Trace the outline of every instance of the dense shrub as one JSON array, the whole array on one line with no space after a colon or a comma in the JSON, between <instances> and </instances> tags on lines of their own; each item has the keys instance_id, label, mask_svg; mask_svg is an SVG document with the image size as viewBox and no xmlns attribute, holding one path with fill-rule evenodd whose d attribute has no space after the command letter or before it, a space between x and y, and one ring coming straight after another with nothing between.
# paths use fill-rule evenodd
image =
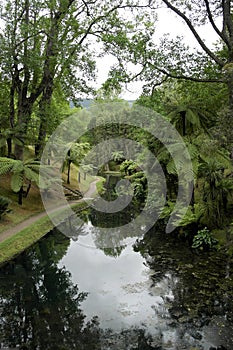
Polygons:
<instances>
[{"instance_id":1,"label":"dense shrub","mask_svg":"<svg viewBox=\"0 0 233 350\"><path fill-rule=\"evenodd\" d=\"M197 233L198 234L194 236L193 241L192 248L203 250L210 250L214 248L215 248L218 243L218 241L213 237L211 232L205 227L204 229L198 231Z\"/></svg>"}]
</instances>

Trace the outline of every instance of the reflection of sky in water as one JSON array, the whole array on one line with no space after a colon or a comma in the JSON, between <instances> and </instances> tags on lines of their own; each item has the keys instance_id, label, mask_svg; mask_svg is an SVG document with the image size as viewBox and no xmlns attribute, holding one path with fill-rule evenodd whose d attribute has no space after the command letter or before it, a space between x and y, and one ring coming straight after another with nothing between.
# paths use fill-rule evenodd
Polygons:
<instances>
[{"instance_id":1,"label":"reflection of sky in water","mask_svg":"<svg viewBox=\"0 0 233 350\"><path fill-rule=\"evenodd\" d=\"M156 290L150 288L151 281L149 275L151 270L145 265L145 261L139 253L134 252L131 245L127 245L118 258L106 256L102 250L93 248L94 244L91 233L85 236L80 236L77 242L72 241L65 257L61 260L60 265L64 265L72 274L73 282L78 285L80 291L90 292L86 300L82 303L82 307L88 319L98 314L102 327L110 327L116 330L129 326L138 326L143 324L147 330L155 332L159 321L154 308L159 309L163 312L163 300L161 296L171 293L168 289L168 285L165 278L163 285L157 287L158 294L154 293ZM123 243L128 244L127 239Z\"/></svg>"},{"instance_id":2,"label":"reflection of sky in water","mask_svg":"<svg viewBox=\"0 0 233 350\"><path fill-rule=\"evenodd\" d=\"M143 328L152 335L156 344L162 344L164 350L190 349L190 346L196 349L201 349L208 350L213 343L213 332L212 327L207 327L202 335L202 340L194 339L185 325L169 326L172 319L167 309L172 305L168 302L174 300L173 290L179 281L179 279L169 272L165 272L163 278L158 282L153 284L149 274L154 273L146 265L145 260L140 253L135 252L132 247L132 238L127 238L122 241L124 248L118 257L107 256L101 249L95 248L94 238L97 245L99 244L95 229L91 224L85 224L79 232L78 241L71 240L67 253L59 263L60 266L64 266L71 272L73 283L78 285L80 292L88 292L87 299L80 305L89 321L94 316L98 316L101 328L110 328L115 332L132 327L138 327ZM217 344L221 342L216 341Z\"/></svg>"}]
</instances>

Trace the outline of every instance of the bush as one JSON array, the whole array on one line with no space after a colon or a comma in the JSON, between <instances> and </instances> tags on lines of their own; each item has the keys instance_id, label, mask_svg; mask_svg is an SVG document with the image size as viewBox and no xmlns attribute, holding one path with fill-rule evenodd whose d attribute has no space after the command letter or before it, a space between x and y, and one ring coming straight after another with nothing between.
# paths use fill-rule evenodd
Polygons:
<instances>
[{"instance_id":1,"label":"bush","mask_svg":"<svg viewBox=\"0 0 233 350\"><path fill-rule=\"evenodd\" d=\"M2 196L0 196L0 220L1 218L1 217L9 211L8 209L9 203L10 205L10 201L9 199Z\"/></svg>"},{"instance_id":2,"label":"bush","mask_svg":"<svg viewBox=\"0 0 233 350\"><path fill-rule=\"evenodd\" d=\"M203 229L198 231L196 235L194 236L193 241L192 248L203 250L211 250L211 249L215 248L218 243L218 240L217 240L213 237L211 232L209 231L207 227L206 227Z\"/></svg>"}]
</instances>

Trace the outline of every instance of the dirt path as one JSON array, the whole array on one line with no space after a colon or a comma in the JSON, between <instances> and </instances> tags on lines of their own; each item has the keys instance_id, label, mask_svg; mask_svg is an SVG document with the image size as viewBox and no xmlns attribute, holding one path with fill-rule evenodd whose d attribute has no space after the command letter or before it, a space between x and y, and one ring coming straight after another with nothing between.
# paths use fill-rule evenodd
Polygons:
<instances>
[{"instance_id":1,"label":"dirt path","mask_svg":"<svg viewBox=\"0 0 233 350\"><path fill-rule=\"evenodd\" d=\"M46 216L47 215L46 211L45 211L38 214L34 215L20 223L13 227L5 231L0 234L0 243L9 238L15 234L26 228L30 225L34 223L38 220ZM84 193L84 197L81 199L75 201L71 201L68 203L72 204L82 202L83 200L91 198L91 197L96 191L96 183L100 180L98 179L91 183L89 189ZM61 209L63 208L61 207L54 209L54 212Z\"/></svg>"}]
</instances>

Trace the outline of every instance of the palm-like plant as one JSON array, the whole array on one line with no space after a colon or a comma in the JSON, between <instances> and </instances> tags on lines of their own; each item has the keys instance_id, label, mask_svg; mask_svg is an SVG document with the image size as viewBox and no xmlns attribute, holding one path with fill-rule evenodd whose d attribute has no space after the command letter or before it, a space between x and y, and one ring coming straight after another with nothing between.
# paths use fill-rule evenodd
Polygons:
<instances>
[{"instance_id":1,"label":"palm-like plant","mask_svg":"<svg viewBox=\"0 0 233 350\"><path fill-rule=\"evenodd\" d=\"M221 225L228 204L229 196L233 190L233 182L231 178L226 178L226 170L231 172L232 166L229 154L225 149L219 147L219 144L204 133L201 133L197 136L186 136L183 138L189 152L193 167L193 172L190 174L186 173L186 181L193 177L196 185L193 189L192 196L192 200L190 204L190 215L187 214L185 218L180 225L185 226L190 221L197 222L201 222L207 225ZM177 176L177 166L181 168L185 169L186 160L183 153L179 151L179 144L169 145L176 154L176 164L171 156L165 147L161 148L158 153L157 158L163 165L166 175ZM172 200L172 191L170 191L172 184L167 179L169 199ZM201 211L196 215L197 204L201 205ZM199 203L195 203L197 198Z\"/></svg>"},{"instance_id":2,"label":"palm-like plant","mask_svg":"<svg viewBox=\"0 0 233 350\"><path fill-rule=\"evenodd\" d=\"M213 116L207 111L203 111L199 108L188 103L180 103L176 102L176 103L169 106L168 107L169 112L168 116L172 123L177 129L179 133L183 136L194 134L196 132L204 131L207 133L209 132L209 128L213 125Z\"/></svg>"},{"instance_id":3,"label":"palm-like plant","mask_svg":"<svg viewBox=\"0 0 233 350\"><path fill-rule=\"evenodd\" d=\"M72 163L78 165L79 165L82 159L90 148L90 144L86 142L82 143L71 143L67 146L70 146L69 150L68 150L66 159L64 163L63 164L63 170L62 168L63 172L66 167L67 169L67 184L70 184L70 175L71 165Z\"/></svg>"},{"instance_id":4,"label":"palm-like plant","mask_svg":"<svg viewBox=\"0 0 233 350\"><path fill-rule=\"evenodd\" d=\"M0 175L4 175L8 173L12 173L11 180L11 187L14 192L18 194L18 203L22 206L22 201L24 190L23 192L23 187L27 180L29 181L29 185L27 189L26 194L27 195L29 191L31 186L31 181L39 185L39 178L40 162L32 160L22 161L4 157L0 157Z\"/></svg>"}]
</instances>

